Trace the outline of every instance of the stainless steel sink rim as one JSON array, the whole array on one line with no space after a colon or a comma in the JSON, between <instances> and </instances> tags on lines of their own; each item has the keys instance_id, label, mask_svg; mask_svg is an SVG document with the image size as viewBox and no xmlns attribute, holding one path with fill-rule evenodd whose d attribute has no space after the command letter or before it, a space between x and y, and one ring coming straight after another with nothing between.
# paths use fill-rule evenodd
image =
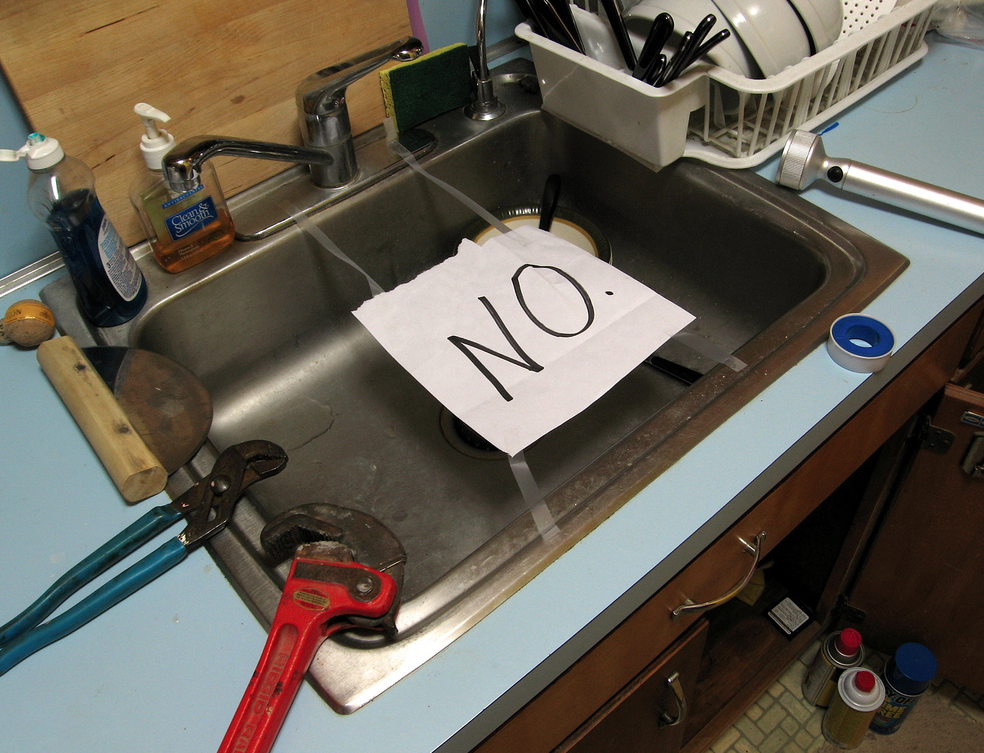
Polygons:
<instances>
[{"instance_id":1,"label":"stainless steel sink rim","mask_svg":"<svg viewBox=\"0 0 984 753\"><path fill-rule=\"evenodd\" d=\"M367 651L334 644L324 647L311 671L319 689L334 708L347 713L363 705L442 649L535 576L823 339L829 322L838 314L858 309L905 266L901 258L792 194L766 190L761 180L752 176L683 164L667 170L700 173L702 180L721 186L786 218L802 237L853 249L862 242L881 254L861 254L852 261L837 256L827 263L827 284L787 312L780 322L758 333L737 352L750 367L739 373L720 365L550 495L546 501L560 523L562 535L548 543L541 538L528 516L518 519L468 557L453 570L402 607L398 621L403 638L396 643ZM266 241L236 245L232 251L174 277L155 269L144 251L137 254L151 282L152 301L136 322L114 330L91 331L72 313L71 290L46 290L45 299L55 309L61 326L86 344L133 344L144 341L157 313L197 288L206 288L235 268L256 263L289 229ZM245 499L229 531L215 540L212 551L261 620L268 624L276 607L280 585L252 555L265 518ZM521 76L510 76L496 87L510 112L492 124L478 124L452 113L427 126L434 130L438 146L423 166L443 164L471 140L523 118L548 118L537 110L538 102ZM187 476L172 481L178 492L198 472L208 469L215 448L208 445L192 463ZM262 185L238 200L247 207L271 187ZM366 193L378 190L400 177L390 176ZM294 179L277 176L276 191Z\"/></svg>"}]
</instances>

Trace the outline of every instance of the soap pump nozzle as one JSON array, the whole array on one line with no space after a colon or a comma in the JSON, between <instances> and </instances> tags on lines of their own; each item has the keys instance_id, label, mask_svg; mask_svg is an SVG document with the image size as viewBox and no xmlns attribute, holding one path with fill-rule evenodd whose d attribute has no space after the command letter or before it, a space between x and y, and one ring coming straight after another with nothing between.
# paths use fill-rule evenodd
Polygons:
<instances>
[{"instance_id":1,"label":"soap pump nozzle","mask_svg":"<svg viewBox=\"0 0 984 753\"><path fill-rule=\"evenodd\" d=\"M155 171L161 171L163 158L174 145L175 141L172 135L158 126L158 122L163 123L169 122L170 118L167 114L145 103L139 103L134 106L134 111L141 119L145 128L146 132L141 138L140 148L148 168Z\"/></svg>"}]
</instances>

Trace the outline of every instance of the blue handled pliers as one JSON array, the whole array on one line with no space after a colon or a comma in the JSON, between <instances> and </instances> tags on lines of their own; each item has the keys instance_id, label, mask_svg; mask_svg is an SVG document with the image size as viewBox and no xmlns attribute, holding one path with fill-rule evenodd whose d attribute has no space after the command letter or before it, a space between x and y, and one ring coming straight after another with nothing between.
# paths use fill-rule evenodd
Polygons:
<instances>
[{"instance_id":1,"label":"blue handled pliers","mask_svg":"<svg viewBox=\"0 0 984 753\"><path fill-rule=\"evenodd\" d=\"M72 632L110 608L183 560L191 550L225 527L245 489L256 481L279 473L286 466L287 456L284 450L271 442L256 440L237 444L222 452L210 473L171 503L153 508L66 573L35 602L17 617L0 628L0 676L29 655ZM182 518L188 522L184 531L112 579L63 613L42 624L45 619L78 590Z\"/></svg>"}]
</instances>

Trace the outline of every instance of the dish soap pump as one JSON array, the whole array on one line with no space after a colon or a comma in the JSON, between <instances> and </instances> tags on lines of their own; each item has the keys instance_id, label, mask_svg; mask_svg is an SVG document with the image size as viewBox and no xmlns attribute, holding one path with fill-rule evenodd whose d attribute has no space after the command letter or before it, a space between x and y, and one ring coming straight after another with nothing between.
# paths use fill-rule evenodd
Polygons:
<instances>
[{"instance_id":1,"label":"dish soap pump","mask_svg":"<svg viewBox=\"0 0 984 753\"><path fill-rule=\"evenodd\" d=\"M145 103L138 103L133 109L143 122L146 132L142 137L140 147L148 170L131 188L130 199L139 216L157 261L167 272L180 272L214 255L231 244L235 235L232 219L212 165L208 163L202 166L200 186L183 194L172 191L162 175L162 160L174 144L174 138L166 131L158 127L158 122L165 123L170 120L169 116Z\"/></svg>"},{"instance_id":2,"label":"dish soap pump","mask_svg":"<svg viewBox=\"0 0 984 753\"><path fill-rule=\"evenodd\" d=\"M28 202L30 209L49 228L76 288L80 311L91 323L99 327L115 326L130 320L142 309L147 297L147 283L129 250L106 215L95 193L93 173L83 162L66 154L57 140L32 132L23 148L15 151L0 149L0 161L15 161L24 158L29 169Z\"/></svg>"}]
</instances>

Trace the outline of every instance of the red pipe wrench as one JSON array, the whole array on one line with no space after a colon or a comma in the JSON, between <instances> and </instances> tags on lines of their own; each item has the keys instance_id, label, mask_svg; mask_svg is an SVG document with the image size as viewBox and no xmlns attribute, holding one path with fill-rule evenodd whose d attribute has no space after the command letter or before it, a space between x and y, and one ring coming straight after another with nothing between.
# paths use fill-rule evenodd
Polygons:
<instances>
[{"instance_id":1,"label":"red pipe wrench","mask_svg":"<svg viewBox=\"0 0 984 753\"><path fill-rule=\"evenodd\" d=\"M399 602L405 553L391 532L368 515L327 504L305 505L288 512L286 526L282 516L268 525L265 533L271 529L282 534L286 527L289 538L332 538L298 546L262 656L220 747L218 753L264 753L271 748L309 666L322 643L334 633L351 628L369 628L395 633L395 613ZM359 530L351 533L330 521L349 523L357 519ZM356 561L361 554L377 560L374 568ZM282 548L281 542L271 546L264 536L267 550Z\"/></svg>"}]
</instances>

